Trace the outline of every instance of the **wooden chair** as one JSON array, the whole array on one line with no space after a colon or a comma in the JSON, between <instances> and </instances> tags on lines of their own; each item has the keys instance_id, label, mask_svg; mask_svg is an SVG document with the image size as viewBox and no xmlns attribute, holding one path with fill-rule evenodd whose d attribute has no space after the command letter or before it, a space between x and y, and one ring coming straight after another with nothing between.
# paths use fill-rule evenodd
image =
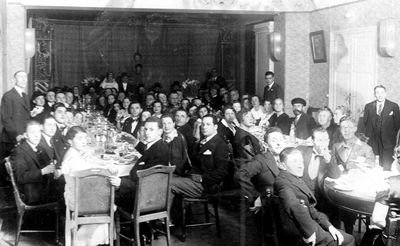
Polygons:
<instances>
[{"instance_id":1,"label":"wooden chair","mask_svg":"<svg viewBox=\"0 0 400 246\"><path fill-rule=\"evenodd\" d=\"M8 173L10 177L14 195L18 215L17 224L17 230L15 240L15 246L18 246L21 233L29 233L50 232L54 232L56 235L56 244L60 243L59 242L58 234L59 226L59 204L56 202L49 203L36 205L26 205L21 198L18 187L17 185L9 158L6 158L5 166ZM55 212L55 230L21 230L22 225L23 223L24 215L29 212L34 211L41 211L44 210L50 210Z\"/></svg>"},{"instance_id":2,"label":"wooden chair","mask_svg":"<svg viewBox=\"0 0 400 246\"><path fill-rule=\"evenodd\" d=\"M64 236L71 238L72 245L75 245L78 228L80 225L97 224L109 224L109 242L110 246L113 246L114 226L114 188L109 181L110 171L107 169L102 169L94 168L75 172L73 174L75 186L74 203L74 208L70 208L67 200L66 216L67 224L70 227L65 229L72 234Z\"/></svg>"},{"instance_id":3,"label":"wooden chair","mask_svg":"<svg viewBox=\"0 0 400 246\"><path fill-rule=\"evenodd\" d=\"M198 198L181 197L182 216L181 237L180 239L183 243L186 239L186 228L190 227L207 226L212 225L216 225L217 232L217 236L221 238L221 233L219 216L218 209L218 198L214 195L210 196L212 195L204 197ZM187 224L186 217L186 209L187 205L192 204L194 203L199 203L203 205L204 206L204 210L205 222L191 224ZM210 203L213 207L214 211L214 213L210 213L208 206ZM214 222L210 222L210 215L214 218Z\"/></svg>"},{"instance_id":4,"label":"wooden chair","mask_svg":"<svg viewBox=\"0 0 400 246\"><path fill-rule=\"evenodd\" d=\"M171 199L170 182L176 166L168 166L158 165L144 170L137 171L137 175L138 179L136 184L135 199L133 212L129 212L122 209L118 208L116 215L117 231L117 238L119 236L130 241L134 245L140 245L140 238L139 223L160 219L164 219L166 233L167 245L170 245L169 216L169 199ZM134 239L128 235L121 234L120 225L124 224L130 224L134 226ZM119 220L124 219L124 222Z\"/></svg>"}]
</instances>

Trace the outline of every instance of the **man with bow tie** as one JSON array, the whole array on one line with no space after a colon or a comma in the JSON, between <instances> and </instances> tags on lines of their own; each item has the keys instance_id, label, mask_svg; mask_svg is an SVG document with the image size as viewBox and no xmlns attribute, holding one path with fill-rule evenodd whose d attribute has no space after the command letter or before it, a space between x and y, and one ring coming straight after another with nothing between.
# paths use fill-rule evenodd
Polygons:
<instances>
[{"instance_id":1,"label":"man with bow tie","mask_svg":"<svg viewBox=\"0 0 400 246\"><path fill-rule=\"evenodd\" d=\"M291 236L300 237L308 245L326 245L330 246L339 245L355 245L355 241L353 236L335 228L329 221L326 215L320 212L316 208L317 200L303 179L304 169L304 164L301 151L292 147L283 150L280 154L280 160L286 168L281 171L276 179L274 184L275 192L278 195L283 206L279 206L281 207L290 220L282 220L296 227L298 231L283 232L285 236L284 240L291 238ZM294 245L293 242L284 242L283 245ZM284 225L283 229L291 228L291 225Z\"/></svg>"},{"instance_id":2,"label":"man with bow tie","mask_svg":"<svg viewBox=\"0 0 400 246\"><path fill-rule=\"evenodd\" d=\"M174 177L171 181L171 190L174 195L182 195L193 198L200 197L205 193L208 194L212 194L217 192L221 189L222 182L228 173L229 152L228 147L224 140L217 134L218 123L216 117L212 115L207 115L202 118L201 131L204 136L197 147L197 151L192 162L193 167L189 172L189 177Z\"/></svg>"},{"instance_id":3,"label":"man with bow tie","mask_svg":"<svg viewBox=\"0 0 400 246\"><path fill-rule=\"evenodd\" d=\"M264 89L263 100L264 101L266 100L272 103L275 99L280 98L283 100L284 99L284 95L282 87L274 81L274 73L271 71L267 71L265 74L266 85Z\"/></svg>"},{"instance_id":4,"label":"man with bow tie","mask_svg":"<svg viewBox=\"0 0 400 246\"><path fill-rule=\"evenodd\" d=\"M41 124L35 121L29 121L27 124L26 131L24 135L26 139L21 144L16 147L11 155L10 160L14 170L17 183L22 193L24 202L31 205L49 202L49 196L54 193L49 190L54 187L48 186L50 175L55 172L55 166L51 159L43 148L39 145L41 138Z\"/></svg>"},{"instance_id":5,"label":"man with bow tie","mask_svg":"<svg viewBox=\"0 0 400 246\"><path fill-rule=\"evenodd\" d=\"M318 201L318 209L329 215L330 220L336 227L340 227L340 220L337 215L338 213L337 209L328 201L324 194L323 185L324 179L336 172L336 167L331 163L332 156L328 148L330 141L329 135L326 129L320 127L313 130L312 134L313 146L299 146L298 148L302 153L304 161L304 170L303 179Z\"/></svg>"},{"instance_id":6,"label":"man with bow tie","mask_svg":"<svg viewBox=\"0 0 400 246\"><path fill-rule=\"evenodd\" d=\"M122 124L122 131L132 134L135 138L138 138L138 133L140 128L140 124L139 119L141 112L143 111L141 105L138 101L133 101L129 106L129 112L131 116L125 120Z\"/></svg>"},{"instance_id":7,"label":"man with bow tie","mask_svg":"<svg viewBox=\"0 0 400 246\"><path fill-rule=\"evenodd\" d=\"M0 158L3 158L9 155L11 151L17 142L22 138L26 124L30 119L30 105L28 97L25 92L26 87L28 82L27 73L24 71L18 71L14 74L15 82L15 86L4 94L1 101L1 124L3 128L1 136L1 145Z\"/></svg>"},{"instance_id":8,"label":"man with bow tie","mask_svg":"<svg viewBox=\"0 0 400 246\"><path fill-rule=\"evenodd\" d=\"M376 100L365 105L363 120L365 127L365 134L369 139L368 143L372 148L376 156L379 155L379 161L381 166L383 166L384 170L390 170L393 159L393 151L396 144L396 136L400 126L400 113L398 104L395 103L386 99L386 89L383 85L379 85L374 88L374 92Z\"/></svg>"}]
</instances>

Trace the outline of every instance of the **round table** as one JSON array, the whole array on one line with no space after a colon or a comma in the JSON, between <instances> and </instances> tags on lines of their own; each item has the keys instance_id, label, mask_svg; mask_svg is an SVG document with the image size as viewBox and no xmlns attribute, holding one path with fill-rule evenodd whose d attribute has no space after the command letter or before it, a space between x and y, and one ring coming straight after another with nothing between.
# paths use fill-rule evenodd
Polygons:
<instances>
[{"instance_id":1,"label":"round table","mask_svg":"<svg viewBox=\"0 0 400 246\"><path fill-rule=\"evenodd\" d=\"M331 203L340 208L348 211L369 216L371 216L374 208L375 200L375 196L373 195L359 194L359 192L355 190L346 191L342 190L339 190L334 187L335 183L333 179L327 178L324 183L324 188L325 194Z\"/></svg>"}]
</instances>

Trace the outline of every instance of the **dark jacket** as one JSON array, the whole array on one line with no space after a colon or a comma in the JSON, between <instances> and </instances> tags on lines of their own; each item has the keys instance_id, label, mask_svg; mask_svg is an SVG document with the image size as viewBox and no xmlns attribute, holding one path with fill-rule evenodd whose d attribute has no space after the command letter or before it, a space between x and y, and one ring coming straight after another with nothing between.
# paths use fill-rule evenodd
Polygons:
<instances>
[{"instance_id":1,"label":"dark jacket","mask_svg":"<svg viewBox=\"0 0 400 246\"><path fill-rule=\"evenodd\" d=\"M127 84L126 90L124 90L123 84L122 82L118 82L118 90L119 92L123 92L127 95L125 96L128 96L128 93L133 93L135 92L135 88L132 84L128 83Z\"/></svg>"},{"instance_id":2,"label":"dark jacket","mask_svg":"<svg viewBox=\"0 0 400 246\"><path fill-rule=\"evenodd\" d=\"M189 122L184 125L179 127L177 127L178 132L179 132L183 135L185 139L187 144L188 154L191 159L194 157L194 153L196 145L195 143L195 139L193 135L193 128L192 126Z\"/></svg>"},{"instance_id":3,"label":"dark jacket","mask_svg":"<svg viewBox=\"0 0 400 246\"><path fill-rule=\"evenodd\" d=\"M57 167L60 167L64 156L66 152L69 149L69 145L65 136L63 135L62 134L60 130L57 125L57 129L55 134L52 138L54 148L55 152L55 156L57 161Z\"/></svg>"},{"instance_id":4,"label":"dark jacket","mask_svg":"<svg viewBox=\"0 0 400 246\"><path fill-rule=\"evenodd\" d=\"M138 137L138 133L141 125L142 125L139 118L137 119L135 119L139 122L136 125L135 129L132 129L132 124L135 120L132 117L129 117L129 118L125 120L122 126L122 131L132 134L136 139Z\"/></svg>"},{"instance_id":5,"label":"dark jacket","mask_svg":"<svg viewBox=\"0 0 400 246\"><path fill-rule=\"evenodd\" d=\"M372 147L375 154L379 154L378 149L378 141L380 137L382 139L382 143L384 148L389 148L393 149L396 143L396 136L398 131L400 127L400 113L398 104L386 99L381 114L380 118L377 114L377 102L375 101L369 103L365 106L363 119L365 127L365 135L370 138L368 144Z\"/></svg>"},{"instance_id":6,"label":"dark jacket","mask_svg":"<svg viewBox=\"0 0 400 246\"><path fill-rule=\"evenodd\" d=\"M234 133L220 121L218 124L218 126L217 131L219 136L221 136L221 138L225 140L226 143L228 143L228 142L232 144L233 143Z\"/></svg>"},{"instance_id":7,"label":"dark jacket","mask_svg":"<svg viewBox=\"0 0 400 246\"><path fill-rule=\"evenodd\" d=\"M136 148L142 155L136 162L133 168L131 169L129 177L123 177L121 180L121 184L118 191L116 193L116 204L131 212L134 204L134 194L136 190L137 175L136 174L137 171L147 169L156 165L169 165L169 154L168 147L161 139L148 148L150 149L145 150L145 146L143 143L139 143Z\"/></svg>"},{"instance_id":8,"label":"dark jacket","mask_svg":"<svg viewBox=\"0 0 400 246\"><path fill-rule=\"evenodd\" d=\"M45 167L50 163L50 159L44 150L42 150L38 146L38 152L34 152L31 146L25 141L24 141L14 149L11 155L10 160L12 164L15 175L16 181L23 195L23 200L28 204L33 204L37 203L46 202L46 196L50 194L47 189L47 185L49 180L50 175L42 175L41 169Z\"/></svg>"},{"instance_id":9,"label":"dark jacket","mask_svg":"<svg viewBox=\"0 0 400 246\"><path fill-rule=\"evenodd\" d=\"M309 238L315 231L316 235L316 245L328 245L328 242L333 241L333 237L329 234L328 229L331 224L326 215L320 212L315 208L317 201L312 191L308 187L302 178L298 178L286 171L281 171L275 181L274 188L275 186L275 192L279 197L286 213L293 221L302 237Z\"/></svg>"},{"instance_id":10,"label":"dark jacket","mask_svg":"<svg viewBox=\"0 0 400 246\"><path fill-rule=\"evenodd\" d=\"M168 143L166 143L168 147L169 151L169 155L170 165L175 166L175 170L174 173L180 176L184 176L186 172L186 171L190 169L190 160L188 160L188 150L186 141L184 137L181 133L178 132L178 136L176 136L173 140Z\"/></svg>"},{"instance_id":11,"label":"dark jacket","mask_svg":"<svg viewBox=\"0 0 400 246\"><path fill-rule=\"evenodd\" d=\"M1 124L3 128L1 136L1 142L13 144L17 143L16 138L20 134L24 133L27 122L30 120L30 105L28 97L25 94L25 98L21 97L15 88L5 93L2 98L1 103Z\"/></svg>"},{"instance_id":12,"label":"dark jacket","mask_svg":"<svg viewBox=\"0 0 400 246\"><path fill-rule=\"evenodd\" d=\"M232 145L233 147L233 155L235 159L248 159L248 160L252 159L255 155L260 154L261 154L262 150L259 140L254 136L250 133L244 130L237 126L236 131L235 136L234 136Z\"/></svg>"},{"instance_id":13,"label":"dark jacket","mask_svg":"<svg viewBox=\"0 0 400 246\"><path fill-rule=\"evenodd\" d=\"M274 100L278 98L282 98L280 99L284 100L284 94L283 90L281 86L275 82L274 83L271 89L269 89L269 86L265 86L264 90L263 99L263 100L267 100L273 104Z\"/></svg>"},{"instance_id":14,"label":"dark jacket","mask_svg":"<svg viewBox=\"0 0 400 246\"><path fill-rule=\"evenodd\" d=\"M268 187L272 189L276 177L278 176L279 172L275 159L271 152L268 152L261 154L256 155L253 160L241 164L240 168L236 175L237 177L243 193L247 197L250 202L253 202L257 197L261 195L265 195Z\"/></svg>"},{"instance_id":15,"label":"dark jacket","mask_svg":"<svg viewBox=\"0 0 400 246\"><path fill-rule=\"evenodd\" d=\"M289 116L285 113L284 113L280 115L278 117L276 113L270 117L269 122L271 127L276 127L280 128L283 134L288 135L289 135L290 131L291 121Z\"/></svg>"},{"instance_id":16,"label":"dark jacket","mask_svg":"<svg viewBox=\"0 0 400 246\"><path fill-rule=\"evenodd\" d=\"M304 140L308 138L312 135L312 130L317 126L313 117L308 115L304 113L302 113L299 119L295 125L295 134L296 138L303 139L305 139ZM292 122L294 122L296 118L292 118Z\"/></svg>"},{"instance_id":17,"label":"dark jacket","mask_svg":"<svg viewBox=\"0 0 400 246\"><path fill-rule=\"evenodd\" d=\"M198 145L197 149L196 158L192 162L193 167L190 173L198 174L202 174L202 184L206 193L214 193L218 191L222 182L226 177L228 173L229 153L228 147L224 140L217 134L202 146Z\"/></svg>"}]
</instances>

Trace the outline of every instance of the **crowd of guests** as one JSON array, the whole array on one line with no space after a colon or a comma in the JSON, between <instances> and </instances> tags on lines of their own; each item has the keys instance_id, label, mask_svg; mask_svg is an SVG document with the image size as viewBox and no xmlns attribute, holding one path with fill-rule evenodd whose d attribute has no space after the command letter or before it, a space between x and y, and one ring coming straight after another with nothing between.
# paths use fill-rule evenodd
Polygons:
<instances>
[{"instance_id":1,"label":"crowd of guests","mask_svg":"<svg viewBox=\"0 0 400 246\"><path fill-rule=\"evenodd\" d=\"M23 70L15 73L16 86L4 95L1 102L2 137L2 157L9 156L25 203L34 204L63 199L65 194L66 203L73 207L73 185L71 174L75 171L92 167L89 155L85 151L87 134L82 125L87 109L100 111L115 127L139 140L135 147L142 155L131 171L129 177L110 177L110 183L116 187L116 205L128 211L132 211L135 187L137 183L136 171L156 165L172 165L176 167L171 186L173 197L199 197L239 186L242 196L246 198L253 209L261 207L267 191L272 191L280 198L287 216L297 229L296 235L305 242L314 245L354 245L352 234L356 215L340 210L328 201L322 189L325 177L337 178L348 170L382 165L385 170L400 170L399 165L392 157L396 146L396 137L400 124L400 114L398 105L386 99L386 88L378 85L374 91L377 100L366 106L361 125L350 113L346 107L340 105L333 110L327 107L319 108L315 118L304 110L308 103L302 98L291 99L294 118L285 113L283 89L274 81L274 73L269 71L265 73L266 85L262 99L258 95L240 94L238 90L229 87L224 79L213 70L212 76L199 87L197 96L186 95L184 83L175 82L168 88L163 88L159 82L148 88L142 84L131 84L127 74L123 74L116 80L110 72L98 87L92 85L82 90L77 86L70 88L53 88L44 93L34 92L30 101L23 91L27 85L27 75ZM89 246L107 243L96 228L85 229ZM343 220L345 232L338 229Z\"/></svg>"}]
</instances>

